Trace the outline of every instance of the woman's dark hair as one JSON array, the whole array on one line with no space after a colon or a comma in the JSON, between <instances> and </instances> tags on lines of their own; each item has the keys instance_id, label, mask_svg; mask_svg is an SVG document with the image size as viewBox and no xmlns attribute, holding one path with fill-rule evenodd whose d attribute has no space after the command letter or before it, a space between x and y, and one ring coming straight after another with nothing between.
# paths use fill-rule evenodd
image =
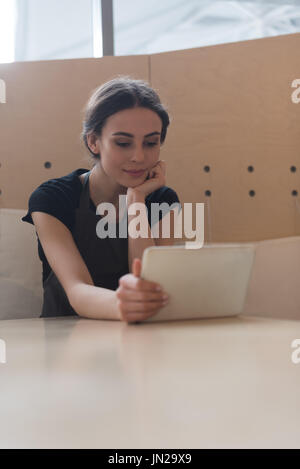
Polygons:
<instances>
[{"instance_id":1,"label":"woman's dark hair","mask_svg":"<svg viewBox=\"0 0 300 469\"><path fill-rule=\"evenodd\" d=\"M168 113L165 106L161 102L159 97L155 90L145 81L131 78L128 76L118 76L97 88L92 94L84 110L85 113L83 123L83 128L81 136L82 140L94 159L100 159L100 155L92 152L87 143L87 135L94 133L100 137L102 129L105 124L108 117L120 111L137 107L141 107L149 109L155 112L161 118L162 124L162 129L160 139L162 145L166 137L167 129L170 122Z\"/></svg>"}]
</instances>

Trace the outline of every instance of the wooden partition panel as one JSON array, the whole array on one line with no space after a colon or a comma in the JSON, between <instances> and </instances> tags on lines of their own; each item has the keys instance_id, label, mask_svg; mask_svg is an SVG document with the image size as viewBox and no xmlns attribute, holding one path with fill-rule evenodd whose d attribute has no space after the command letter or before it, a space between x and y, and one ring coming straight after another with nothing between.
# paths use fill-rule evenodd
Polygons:
<instances>
[{"instance_id":1,"label":"wooden partition panel","mask_svg":"<svg viewBox=\"0 0 300 469\"><path fill-rule=\"evenodd\" d=\"M167 184L176 190L182 202L205 202L205 241L250 241L300 235L299 195L300 191L300 104L292 103L292 81L300 77L300 33L255 40L151 55L110 57L87 59L0 64L0 79L6 80L7 102L0 105L0 208L26 208L29 195L36 186L46 179L61 176L78 167L90 167L87 153L80 141L82 109L93 89L119 74L147 80L157 90L170 112L171 122L165 143L161 150L161 158L167 161ZM44 165L47 161L52 165L47 169Z\"/></svg>"},{"instance_id":2,"label":"wooden partition panel","mask_svg":"<svg viewBox=\"0 0 300 469\"><path fill-rule=\"evenodd\" d=\"M293 80L300 77L300 34L289 35L159 54L150 56L151 85L159 89L163 100L169 104L173 120L169 130L166 152L167 164L172 168L169 183L177 188L183 202L205 202L205 241L243 241L276 238L300 234L300 104L292 103L291 94L296 90L290 86ZM290 170L291 166L297 167L295 173ZM291 194L296 190L298 197ZM210 197L204 194L210 190ZM253 171L247 169L251 166Z\"/></svg>"},{"instance_id":3,"label":"wooden partition panel","mask_svg":"<svg viewBox=\"0 0 300 469\"><path fill-rule=\"evenodd\" d=\"M0 207L22 209L27 207L28 197L34 188L47 179L62 176L79 167L91 167L90 159L87 151L80 141L80 135L82 127L83 109L90 95L95 88L118 75L127 75L140 79L148 79L148 56L106 57L98 59L60 60L53 61L23 62L0 65L0 78L5 80L7 89L6 104L0 104L0 140L1 144L0 157L0 187L1 191ZM44 167L47 162L52 163L50 168Z\"/></svg>"}]
</instances>

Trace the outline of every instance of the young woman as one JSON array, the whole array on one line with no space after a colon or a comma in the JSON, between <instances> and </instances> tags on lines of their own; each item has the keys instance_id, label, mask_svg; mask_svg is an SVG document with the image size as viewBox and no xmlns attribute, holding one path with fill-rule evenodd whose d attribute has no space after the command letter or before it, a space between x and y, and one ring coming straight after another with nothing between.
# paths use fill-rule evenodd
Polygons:
<instances>
[{"instance_id":1,"label":"young woman","mask_svg":"<svg viewBox=\"0 0 300 469\"><path fill-rule=\"evenodd\" d=\"M165 202L169 204L180 203L176 192L165 185L166 170L164 161L159 161L160 147L166 138L169 116L158 95L145 81L132 79L126 75L108 81L95 90L87 103L83 125L82 138L93 160L92 170L80 168L63 177L49 180L41 184L30 196L28 213L21 219L35 225L38 241L38 252L43 264L43 277L44 299L41 317L75 315L95 319L112 319L130 322L141 321L158 312L168 300L165 292L156 289L159 285L140 278L142 253L146 247L158 245L173 245L174 239L151 237L151 229L154 225L151 215L151 204ZM132 203L141 203L143 220L147 223L148 237L114 237L100 238L96 232L96 226L101 217L96 212L96 206L107 201L116 209L117 218L114 226L121 226L118 217L120 196L127 196L125 210L121 213L128 225L133 217L127 210ZM160 218L155 223L162 223ZM132 266L131 274L128 266Z\"/></svg>"}]
</instances>

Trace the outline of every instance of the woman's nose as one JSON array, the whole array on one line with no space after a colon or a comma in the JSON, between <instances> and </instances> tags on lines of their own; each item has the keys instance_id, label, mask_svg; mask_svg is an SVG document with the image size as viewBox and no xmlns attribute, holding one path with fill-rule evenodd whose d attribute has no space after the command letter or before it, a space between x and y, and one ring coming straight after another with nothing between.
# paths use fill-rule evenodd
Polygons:
<instances>
[{"instance_id":1,"label":"woman's nose","mask_svg":"<svg viewBox=\"0 0 300 469\"><path fill-rule=\"evenodd\" d=\"M140 148L137 148L134 153L132 159L135 161L143 161L144 159L144 150Z\"/></svg>"}]
</instances>

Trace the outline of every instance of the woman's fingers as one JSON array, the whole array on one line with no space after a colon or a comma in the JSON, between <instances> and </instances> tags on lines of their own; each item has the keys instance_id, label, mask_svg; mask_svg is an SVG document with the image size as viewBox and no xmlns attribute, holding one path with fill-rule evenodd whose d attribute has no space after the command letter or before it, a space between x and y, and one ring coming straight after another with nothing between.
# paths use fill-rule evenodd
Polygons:
<instances>
[{"instance_id":1,"label":"woman's fingers","mask_svg":"<svg viewBox=\"0 0 300 469\"><path fill-rule=\"evenodd\" d=\"M137 258L134 258L133 260L132 267L132 271L134 276L139 277L140 277L141 273L141 270L142 266L141 259Z\"/></svg>"},{"instance_id":2,"label":"woman's fingers","mask_svg":"<svg viewBox=\"0 0 300 469\"><path fill-rule=\"evenodd\" d=\"M162 302L168 299L167 294L163 291L159 292L147 291L135 291L121 287L117 289L116 294L117 298L123 301L130 302L134 301L139 302Z\"/></svg>"},{"instance_id":3,"label":"woman's fingers","mask_svg":"<svg viewBox=\"0 0 300 469\"><path fill-rule=\"evenodd\" d=\"M124 311L123 312L128 314L131 313L141 313L139 314L155 311L165 306L165 303L160 301L160 302L140 302L131 301L133 302L127 301L125 302L123 301L119 303L119 308Z\"/></svg>"},{"instance_id":4,"label":"woman's fingers","mask_svg":"<svg viewBox=\"0 0 300 469\"><path fill-rule=\"evenodd\" d=\"M121 318L124 321L142 321L148 317L157 313L162 308L168 304L169 298L164 298L165 294L164 292L142 291L127 289L121 286L116 291L117 303Z\"/></svg>"},{"instance_id":5,"label":"woman's fingers","mask_svg":"<svg viewBox=\"0 0 300 469\"><path fill-rule=\"evenodd\" d=\"M127 302L122 302L118 300L118 306L121 316L121 320L129 322L138 321L142 321L156 314L165 304L157 304L154 306L155 303L147 303Z\"/></svg>"},{"instance_id":6,"label":"woman's fingers","mask_svg":"<svg viewBox=\"0 0 300 469\"><path fill-rule=\"evenodd\" d=\"M126 274L119 279L119 286L116 291L117 303L121 316L121 320L131 322L142 321L155 314L168 303L168 297L159 284L140 278L142 264L140 258L134 258L132 265L132 270L133 274Z\"/></svg>"},{"instance_id":7,"label":"woman's fingers","mask_svg":"<svg viewBox=\"0 0 300 469\"><path fill-rule=\"evenodd\" d=\"M159 291L158 289L162 290L160 285L154 282L148 281L134 275L130 274L126 274L119 279L119 285L133 290L144 291Z\"/></svg>"}]
</instances>

